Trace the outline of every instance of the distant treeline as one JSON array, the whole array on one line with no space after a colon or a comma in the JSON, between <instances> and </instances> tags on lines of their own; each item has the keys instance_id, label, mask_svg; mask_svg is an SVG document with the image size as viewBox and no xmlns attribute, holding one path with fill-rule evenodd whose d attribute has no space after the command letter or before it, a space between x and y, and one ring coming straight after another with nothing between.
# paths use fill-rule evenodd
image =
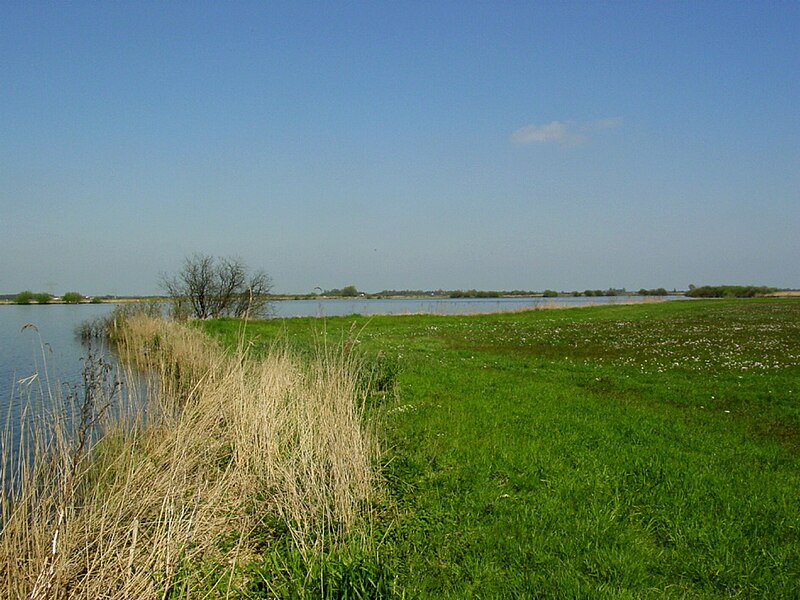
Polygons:
<instances>
[{"instance_id":1,"label":"distant treeline","mask_svg":"<svg viewBox=\"0 0 800 600\"><path fill-rule=\"evenodd\" d=\"M519 290L505 291L471 289L467 290L384 290L374 295L377 297L424 297L457 298L496 298L514 296L534 296L541 295L541 292Z\"/></svg>"},{"instance_id":2,"label":"distant treeline","mask_svg":"<svg viewBox=\"0 0 800 600\"><path fill-rule=\"evenodd\" d=\"M447 294L450 298L497 298L507 294L505 294L503 292L487 290L478 290L473 289L469 290L456 290L448 291Z\"/></svg>"},{"instance_id":3,"label":"distant treeline","mask_svg":"<svg viewBox=\"0 0 800 600\"><path fill-rule=\"evenodd\" d=\"M58 303L75 304L86 302L98 303L103 301L103 298L99 297L90 298L78 292L66 292L60 297L44 292L34 292L30 290L24 290L16 294L8 294L0 295L0 300L7 301L11 301L16 304L25 305L36 303L37 304L49 304L54 302Z\"/></svg>"},{"instance_id":4,"label":"distant treeline","mask_svg":"<svg viewBox=\"0 0 800 600\"><path fill-rule=\"evenodd\" d=\"M641 289L637 292L630 292L623 288L609 288L607 289L589 289L582 291L574 291L560 292L549 288L543 291L519 290L504 291L471 289L467 290L383 290L375 294L369 294L370 297L420 297L424 296L458 298L489 298L542 296L547 297L570 296L575 297L584 296L588 297L632 295L655 296L662 296L679 293L675 290L670 292L664 288L648 289ZM330 290L323 293L327 295L340 295L341 290Z\"/></svg>"},{"instance_id":5,"label":"distant treeline","mask_svg":"<svg viewBox=\"0 0 800 600\"><path fill-rule=\"evenodd\" d=\"M354 285L349 285L342 288L337 288L323 291L323 296L334 296L349 297L353 297L361 295L361 294Z\"/></svg>"},{"instance_id":6,"label":"distant treeline","mask_svg":"<svg viewBox=\"0 0 800 600\"><path fill-rule=\"evenodd\" d=\"M691 286L686 295L690 297L697 298L750 298L758 296L762 296L777 292L777 288L762 286L738 286L725 285L721 286L705 286L697 287Z\"/></svg>"},{"instance_id":7,"label":"distant treeline","mask_svg":"<svg viewBox=\"0 0 800 600\"><path fill-rule=\"evenodd\" d=\"M428 296L443 296L447 294L442 290L430 291L432 290L382 290L376 294L377 296L388 297L405 297Z\"/></svg>"},{"instance_id":8,"label":"distant treeline","mask_svg":"<svg viewBox=\"0 0 800 600\"><path fill-rule=\"evenodd\" d=\"M461 298L492 298L514 296L529 296L538 295L538 292L520 290L506 291L478 290L473 289L467 290L445 290L439 289L437 290L384 290L373 295L381 297L414 297L427 296L438 297Z\"/></svg>"},{"instance_id":9,"label":"distant treeline","mask_svg":"<svg viewBox=\"0 0 800 600\"><path fill-rule=\"evenodd\" d=\"M438 290L434 291L414 290L385 290L375 295L384 297L399 296L431 296L455 298L494 298L519 296L523 297L538 296L550 297L567 296L577 297L582 296L610 296L639 294L644 295L666 295L673 292L669 292L663 288L652 290L641 290L637 292L628 292L624 288L620 289L609 288L604 290L599 289L593 290L588 289L583 291L560 292L552 289L547 289L543 291L517 290L505 291L468 289L470 290Z\"/></svg>"}]
</instances>

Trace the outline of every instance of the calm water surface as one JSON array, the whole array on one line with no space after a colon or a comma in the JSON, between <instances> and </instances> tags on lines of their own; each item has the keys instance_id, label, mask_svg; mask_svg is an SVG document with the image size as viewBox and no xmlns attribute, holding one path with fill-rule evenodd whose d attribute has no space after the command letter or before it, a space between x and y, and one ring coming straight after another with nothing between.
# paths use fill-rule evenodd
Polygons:
<instances>
[{"instance_id":1,"label":"calm water surface","mask_svg":"<svg viewBox=\"0 0 800 600\"><path fill-rule=\"evenodd\" d=\"M108 315L114 308L114 304L53 305L0 305L0 416L11 430L11 443L17 448L18 429L22 416L29 421L37 414L50 410L49 399L62 396L81 391L83 367L89 348L76 336L75 329L83 322ZM561 298L516 297L512 298L459 298L367 299L363 298L277 301L273 303L273 318L302 317L325 317L359 315L428 313L441 315L491 313L540 308L556 305L575 306L591 304L642 301L646 298L628 297L565 297ZM112 359L107 348L98 347L96 341L91 353Z\"/></svg>"},{"instance_id":2,"label":"calm water surface","mask_svg":"<svg viewBox=\"0 0 800 600\"><path fill-rule=\"evenodd\" d=\"M112 305L55 305L0 305L0 416L4 419L0 429L0 449L7 459L3 467L5 471L20 452L20 431L23 422L32 423L53 410L52 398L80 397L84 361L89 351L75 333L76 327L84 321L107 315L113 309ZM94 355L109 357L108 350L99 346L91 350ZM15 478L3 479L4 492L10 491Z\"/></svg>"},{"instance_id":3,"label":"calm water surface","mask_svg":"<svg viewBox=\"0 0 800 600\"><path fill-rule=\"evenodd\" d=\"M333 316L391 314L412 314L421 313L445 315L458 314L476 314L515 311L556 305L563 306L580 306L584 305L643 301L648 298L633 296L604 296L600 297L565 297L553 298L531 297L496 298L411 298L373 299L359 298L349 299L289 300L273 302L274 317L294 317L301 316L324 317ZM664 299L684 298L681 296L668 296Z\"/></svg>"},{"instance_id":4,"label":"calm water surface","mask_svg":"<svg viewBox=\"0 0 800 600\"><path fill-rule=\"evenodd\" d=\"M48 305L0 305L0 415L5 418L10 407L14 413L23 400L50 387L53 392L66 386L76 386L81 380L83 361L88 349L75 334L75 328L82 322L109 314L115 306L111 304L93 304L71 305L52 304ZM629 302L645 299L636 297L565 297L559 298L515 297L511 298L473 298L351 299L290 300L273 302L273 315L277 318L309 316L326 317L351 315L400 314L430 313L443 315L488 313L530 309L555 305L575 306L602 303Z\"/></svg>"},{"instance_id":5,"label":"calm water surface","mask_svg":"<svg viewBox=\"0 0 800 600\"><path fill-rule=\"evenodd\" d=\"M0 305L0 408L4 417L9 405L17 402L30 391L39 391L49 384L53 392L62 385L76 385L81 379L83 359L87 353L87 348L75 334L75 328L84 321L109 314L114 306L105 304L67 305ZM27 380L31 383L19 383Z\"/></svg>"},{"instance_id":6,"label":"calm water surface","mask_svg":"<svg viewBox=\"0 0 800 600\"><path fill-rule=\"evenodd\" d=\"M75 328L85 321L108 315L114 308L114 304L55 304L22 306L12 304L0 306L0 410L9 406L25 389L18 382L37 375L32 384L51 385L75 384L80 381L83 363L87 348L75 334ZM500 298L399 298L373 299L359 298L335 300L281 300L273 303L273 317L330 317L351 315L404 314L427 313L444 315L489 313L530 309L555 305L573 306L645 300L639 297L598 296L589 298L583 297L548 298L530 297ZM30 323L34 327L24 327Z\"/></svg>"},{"instance_id":7,"label":"calm water surface","mask_svg":"<svg viewBox=\"0 0 800 600\"><path fill-rule=\"evenodd\" d=\"M115 306L111 304L94 304L68 305L53 304L49 305L0 305L0 409L8 406L12 389L19 391L17 382L37 374L34 383L45 385L48 379L54 385L78 382L87 348L75 335L75 328L83 322L109 314ZM576 306L601 303L630 302L644 299L636 297L563 297L559 298L516 297L512 298L473 298L351 299L289 300L273 302L273 316L278 318L307 316L320 317L355 315L432 313L444 315L489 313L529 309L554 305ZM29 323L36 327L24 327Z\"/></svg>"}]
</instances>

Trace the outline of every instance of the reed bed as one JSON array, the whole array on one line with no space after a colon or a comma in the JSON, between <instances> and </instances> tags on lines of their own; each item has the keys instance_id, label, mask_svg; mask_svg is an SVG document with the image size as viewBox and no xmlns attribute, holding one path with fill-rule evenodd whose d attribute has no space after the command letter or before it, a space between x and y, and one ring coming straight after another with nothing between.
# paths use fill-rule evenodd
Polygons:
<instances>
[{"instance_id":1,"label":"reed bed","mask_svg":"<svg viewBox=\"0 0 800 600\"><path fill-rule=\"evenodd\" d=\"M117 347L121 361L133 370L114 405L107 399L110 388L103 397L83 398L77 425L64 422L63 399L52 398L63 406L21 433L26 458L4 457L0 573L0 587L8 598L151 598L238 597L247 585L247 566L276 543L288 540L304 556L309 556L357 531L373 494L376 446L363 417L365 391L356 361L340 351L320 351L314 359L299 360L279 346L256 361L242 344L236 352L226 354L204 334L184 325L144 316L131 316L118 332ZM144 372L150 382L144 401L137 385Z\"/></svg>"}]
</instances>

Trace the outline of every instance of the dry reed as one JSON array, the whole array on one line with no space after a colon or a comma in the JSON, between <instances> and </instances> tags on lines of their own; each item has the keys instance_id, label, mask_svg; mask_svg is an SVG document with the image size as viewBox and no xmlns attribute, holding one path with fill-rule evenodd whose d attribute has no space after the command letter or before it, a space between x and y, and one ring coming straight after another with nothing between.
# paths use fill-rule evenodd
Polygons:
<instances>
[{"instance_id":1,"label":"dry reed","mask_svg":"<svg viewBox=\"0 0 800 600\"><path fill-rule=\"evenodd\" d=\"M276 523L303 553L315 552L355 528L373 491L375 446L365 427L357 366L344 352L323 352L313 360L299 361L280 347L256 361L243 349L228 355L206 336L184 325L136 315L127 320L117 344L122 361L151 376L146 403L134 402L137 377L128 377L125 410L102 410L96 404L92 428L99 424L102 433L86 449L75 447L76 432L57 417L47 426L22 431L30 460L5 458L3 506L0 540L0 586L8 598L120 598L225 597L236 594L243 567L276 538Z\"/></svg>"}]
</instances>

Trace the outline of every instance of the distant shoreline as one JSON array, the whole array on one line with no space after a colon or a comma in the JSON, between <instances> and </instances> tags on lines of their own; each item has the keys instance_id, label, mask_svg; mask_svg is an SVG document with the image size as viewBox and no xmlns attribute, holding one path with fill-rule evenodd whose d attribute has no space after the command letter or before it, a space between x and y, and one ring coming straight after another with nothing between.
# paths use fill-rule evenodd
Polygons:
<instances>
[{"instance_id":1,"label":"distant shoreline","mask_svg":"<svg viewBox=\"0 0 800 600\"><path fill-rule=\"evenodd\" d=\"M276 294L268 296L270 301L324 300L403 299L457 299L447 294L435 294L437 293L390 295L375 293L362 293L356 296L304 294L292 294ZM171 300L167 297L161 296L132 297L116 297L106 298L93 302L88 300L77 303L69 303L59 299L44 303L31 302L30 304L18 304L12 299L4 298L0 299L0 305L16 305L21 306L78 304L82 305L91 304L122 304L146 302L167 302ZM457 297L463 299L475 298L482 299L510 299L527 297L532 298L546 298L554 296L547 296L542 293L518 294L500 293L495 296L463 296ZM800 290L784 290L768 294L762 297L789 298L800 297ZM616 296L621 298L630 297L642 297L642 295L632 292L626 293L617 293ZM683 291L678 292L669 292L671 296L687 294ZM573 294L560 294L554 297L569 297Z\"/></svg>"},{"instance_id":2,"label":"distant shoreline","mask_svg":"<svg viewBox=\"0 0 800 600\"><path fill-rule=\"evenodd\" d=\"M800 297L800 290L788 290L784 291L781 291L770 294L766 297L786 298L791 297Z\"/></svg>"}]
</instances>

